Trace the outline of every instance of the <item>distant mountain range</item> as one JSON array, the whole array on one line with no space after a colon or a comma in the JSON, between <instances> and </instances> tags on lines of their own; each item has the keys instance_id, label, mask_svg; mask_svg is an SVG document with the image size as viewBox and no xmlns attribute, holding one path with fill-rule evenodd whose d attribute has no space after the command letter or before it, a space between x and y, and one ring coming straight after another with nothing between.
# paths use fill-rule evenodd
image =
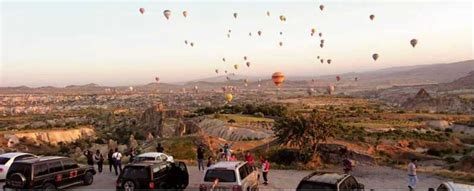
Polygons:
<instances>
[{"instance_id":1,"label":"distant mountain range","mask_svg":"<svg viewBox=\"0 0 474 191\"><path fill-rule=\"evenodd\" d=\"M329 75L313 77L309 77L287 76L285 84L293 86L306 86L313 78L316 84L323 86L329 83L351 87L355 86L369 88L379 88L397 86L437 84L442 84L449 85L450 88L473 85L472 81L474 73L474 60L469 60L453 63L396 67L366 72L356 73L347 73L336 75ZM139 91L148 91L161 90L165 91L174 89L189 88L197 86L201 89L214 88L225 85L242 85L244 79L248 79L250 87L259 83L263 86L268 86L272 85L268 76L264 77L236 75L231 74L227 75L194 80L178 84L158 83L151 83L144 85L133 86L134 90ZM49 86L35 88L31 88L26 86L12 87L0 87L0 93L38 93L55 91L68 92L74 92L78 91L85 92L102 92L106 89L125 91L130 88L126 86L109 87L91 83L83 85L72 85L61 88ZM341 80L337 83L336 76L340 76ZM228 76L231 80L230 82L226 81ZM357 82L353 79L359 78ZM263 81L257 82L260 78Z\"/></svg>"}]
</instances>

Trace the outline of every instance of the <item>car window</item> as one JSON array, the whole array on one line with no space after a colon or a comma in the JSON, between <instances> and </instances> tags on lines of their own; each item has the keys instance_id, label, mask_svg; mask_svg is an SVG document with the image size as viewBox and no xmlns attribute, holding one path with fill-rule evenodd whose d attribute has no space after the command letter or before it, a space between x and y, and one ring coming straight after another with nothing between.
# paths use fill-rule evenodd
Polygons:
<instances>
[{"instance_id":1,"label":"car window","mask_svg":"<svg viewBox=\"0 0 474 191\"><path fill-rule=\"evenodd\" d=\"M156 160L155 157L138 157L135 159L138 163L138 161L155 161Z\"/></svg>"},{"instance_id":2,"label":"car window","mask_svg":"<svg viewBox=\"0 0 474 191\"><path fill-rule=\"evenodd\" d=\"M168 169L168 165L159 165L154 167L153 168L153 177L156 178L157 178L165 174L169 168Z\"/></svg>"},{"instance_id":3,"label":"car window","mask_svg":"<svg viewBox=\"0 0 474 191\"><path fill-rule=\"evenodd\" d=\"M209 182L213 182L215 179L219 179L219 182L235 182L236 180L236 176L234 171L233 170L219 169L211 169L207 171L205 176L204 181Z\"/></svg>"},{"instance_id":4,"label":"car window","mask_svg":"<svg viewBox=\"0 0 474 191\"><path fill-rule=\"evenodd\" d=\"M149 178L149 173L150 175L148 168L141 166L129 166L125 167L122 174L122 178L126 178L141 179L145 179Z\"/></svg>"},{"instance_id":5,"label":"car window","mask_svg":"<svg viewBox=\"0 0 474 191\"><path fill-rule=\"evenodd\" d=\"M45 163L41 163L43 164L38 164L34 166L34 175L36 176L40 176L48 174L48 165Z\"/></svg>"},{"instance_id":6,"label":"car window","mask_svg":"<svg viewBox=\"0 0 474 191\"><path fill-rule=\"evenodd\" d=\"M301 182L298 186L296 190L301 191L311 191L315 190L320 191L336 191L336 189L335 185L326 184L311 182Z\"/></svg>"},{"instance_id":7,"label":"car window","mask_svg":"<svg viewBox=\"0 0 474 191\"><path fill-rule=\"evenodd\" d=\"M239 171L240 179L242 180L246 178L248 176L248 172L245 165L241 167L240 166Z\"/></svg>"},{"instance_id":8,"label":"car window","mask_svg":"<svg viewBox=\"0 0 474 191\"><path fill-rule=\"evenodd\" d=\"M63 167L60 161L58 160L56 161L50 162L49 165L50 171L51 173L58 172L63 170Z\"/></svg>"},{"instance_id":9,"label":"car window","mask_svg":"<svg viewBox=\"0 0 474 191\"><path fill-rule=\"evenodd\" d=\"M64 159L62 162L65 170L78 168L79 167L77 163L71 159Z\"/></svg>"},{"instance_id":10,"label":"car window","mask_svg":"<svg viewBox=\"0 0 474 191\"><path fill-rule=\"evenodd\" d=\"M184 162L179 162L179 165L178 165L181 171L186 172L187 172L187 168Z\"/></svg>"},{"instance_id":11,"label":"car window","mask_svg":"<svg viewBox=\"0 0 474 191\"><path fill-rule=\"evenodd\" d=\"M17 163L13 163L11 167L10 167L8 171L7 176L14 173L20 173L24 175L26 177L30 177L31 173L31 165L29 164Z\"/></svg>"},{"instance_id":12,"label":"car window","mask_svg":"<svg viewBox=\"0 0 474 191\"><path fill-rule=\"evenodd\" d=\"M1 157L0 158L0 165L3 165L7 163L10 159L11 158Z\"/></svg>"},{"instance_id":13,"label":"car window","mask_svg":"<svg viewBox=\"0 0 474 191\"><path fill-rule=\"evenodd\" d=\"M357 183L354 177L351 176L351 177L346 178L340 185L340 190L343 191L347 191L356 190L357 188Z\"/></svg>"},{"instance_id":14,"label":"car window","mask_svg":"<svg viewBox=\"0 0 474 191\"><path fill-rule=\"evenodd\" d=\"M445 184L441 184L437 189L437 191L448 191L448 189Z\"/></svg>"}]
</instances>

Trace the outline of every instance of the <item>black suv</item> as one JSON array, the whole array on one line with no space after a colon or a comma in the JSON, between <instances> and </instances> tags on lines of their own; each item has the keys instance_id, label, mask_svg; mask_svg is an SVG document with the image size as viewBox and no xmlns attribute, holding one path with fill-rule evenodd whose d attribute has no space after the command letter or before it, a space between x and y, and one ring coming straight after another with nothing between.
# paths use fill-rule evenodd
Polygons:
<instances>
[{"instance_id":1,"label":"black suv","mask_svg":"<svg viewBox=\"0 0 474 191\"><path fill-rule=\"evenodd\" d=\"M186 166L184 162L178 162L174 163L170 162L154 161L143 161L135 163L126 165L121 173L118 178L116 184L116 189L130 191L142 189L146 190L157 189L184 189L188 186L189 180L189 175Z\"/></svg>"},{"instance_id":2,"label":"black suv","mask_svg":"<svg viewBox=\"0 0 474 191\"><path fill-rule=\"evenodd\" d=\"M347 174L342 174L331 172L315 172L302 179L298 186L296 190L299 191L308 191L312 190L329 191L363 191L365 186L362 184L357 182L354 176Z\"/></svg>"},{"instance_id":3,"label":"black suv","mask_svg":"<svg viewBox=\"0 0 474 191\"><path fill-rule=\"evenodd\" d=\"M6 183L4 187L4 191L22 189L36 189L53 190L65 188L74 185L82 183L86 185L89 185L93 183L93 177L96 173L93 167L83 167L78 165L74 160L64 157L53 157L50 156L46 157L41 157L16 161L11 165L7 173L6 179Z\"/></svg>"}]
</instances>

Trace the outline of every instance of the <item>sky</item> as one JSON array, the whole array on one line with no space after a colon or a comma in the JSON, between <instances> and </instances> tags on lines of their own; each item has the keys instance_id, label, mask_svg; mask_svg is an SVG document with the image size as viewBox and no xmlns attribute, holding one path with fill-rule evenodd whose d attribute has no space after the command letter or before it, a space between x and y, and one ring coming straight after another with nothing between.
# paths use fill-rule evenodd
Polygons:
<instances>
[{"instance_id":1,"label":"sky","mask_svg":"<svg viewBox=\"0 0 474 191\"><path fill-rule=\"evenodd\" d=\"M1 0L1 45L0 86L64 86L74 84L96 83L102 85L131 85L146 84L154 81L155 76L159 76L162 82L171 83L223 75L224 70L241 75L270 77L273 72L280 71L289 76L312 76L367 71L390 67L454 62L473 59L473 2L466 0L407 1L383 0L280 1L260 0L184 1L94 0L28 0ZM321 37L310 35L311 28L316 28L316 33L323 32L324 48L319 47ZM164 19L163 12L166 8L172 12L170 20ZM320 63L316 56L333 61L330 65ZM413 38L419 39L416 48L412 48L409 42ZM378 61L372 61L372 53L379 53ZM244 55L252 65L245 67ZM279 19L284 14L288 21L282 23ZM194 43L194 47L184 44L185 40ZM319 4L324 4L324 11L319 10ZM142 7L146 9L143 15L138 10ZM372 14L376 16L372 22L368 17ZM188 17L184 18L182 13L186 9ZM234 63L240 66L238 70L233 69ZM234 11L239 14L236 20L233 16ZM231 37L227 38L229 28ZM262 36L256 34L260 29ZM227 62L221 62L224 56ZM268 10L271 16L265 15Z\"/></svg>"}]
</instances>

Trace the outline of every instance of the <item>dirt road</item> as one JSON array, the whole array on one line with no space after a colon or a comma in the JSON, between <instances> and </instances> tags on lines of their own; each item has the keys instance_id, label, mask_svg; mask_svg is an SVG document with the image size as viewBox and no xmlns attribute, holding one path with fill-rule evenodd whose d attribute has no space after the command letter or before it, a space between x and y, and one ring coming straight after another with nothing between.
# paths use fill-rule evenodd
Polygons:
<instances>
[{"instance_id":1,"label":"dirt road","mask_svg":"<svg viewBox=\"0 0 474 191\"><path fill-rule=\"evenodd\" d=\"M363 167L356 168L353 174L357 179L357 180L365 185L366 190L374 189L375 190L407 190L407 179L406 172L404 171L387 167L373 166L365 166ZM261 187L262 190L270 189L287 190L294 190L301 179L310 173L310 171L282 170L271 170L269 177L269 185ZM77 186L67 190L115 190L116 175L107 171L97 175L96 176L93 184L89 186ZM435 187L443 181L449 181L447 180L436 176L424 174L419 174L419 183L416 190L426 191L430 187ZM192 166L188 168L190 175L190 184L187 190L198 190L199 184L203 177L204 172L199 172L195 166Z\"/></svg>"}]
</instances>

